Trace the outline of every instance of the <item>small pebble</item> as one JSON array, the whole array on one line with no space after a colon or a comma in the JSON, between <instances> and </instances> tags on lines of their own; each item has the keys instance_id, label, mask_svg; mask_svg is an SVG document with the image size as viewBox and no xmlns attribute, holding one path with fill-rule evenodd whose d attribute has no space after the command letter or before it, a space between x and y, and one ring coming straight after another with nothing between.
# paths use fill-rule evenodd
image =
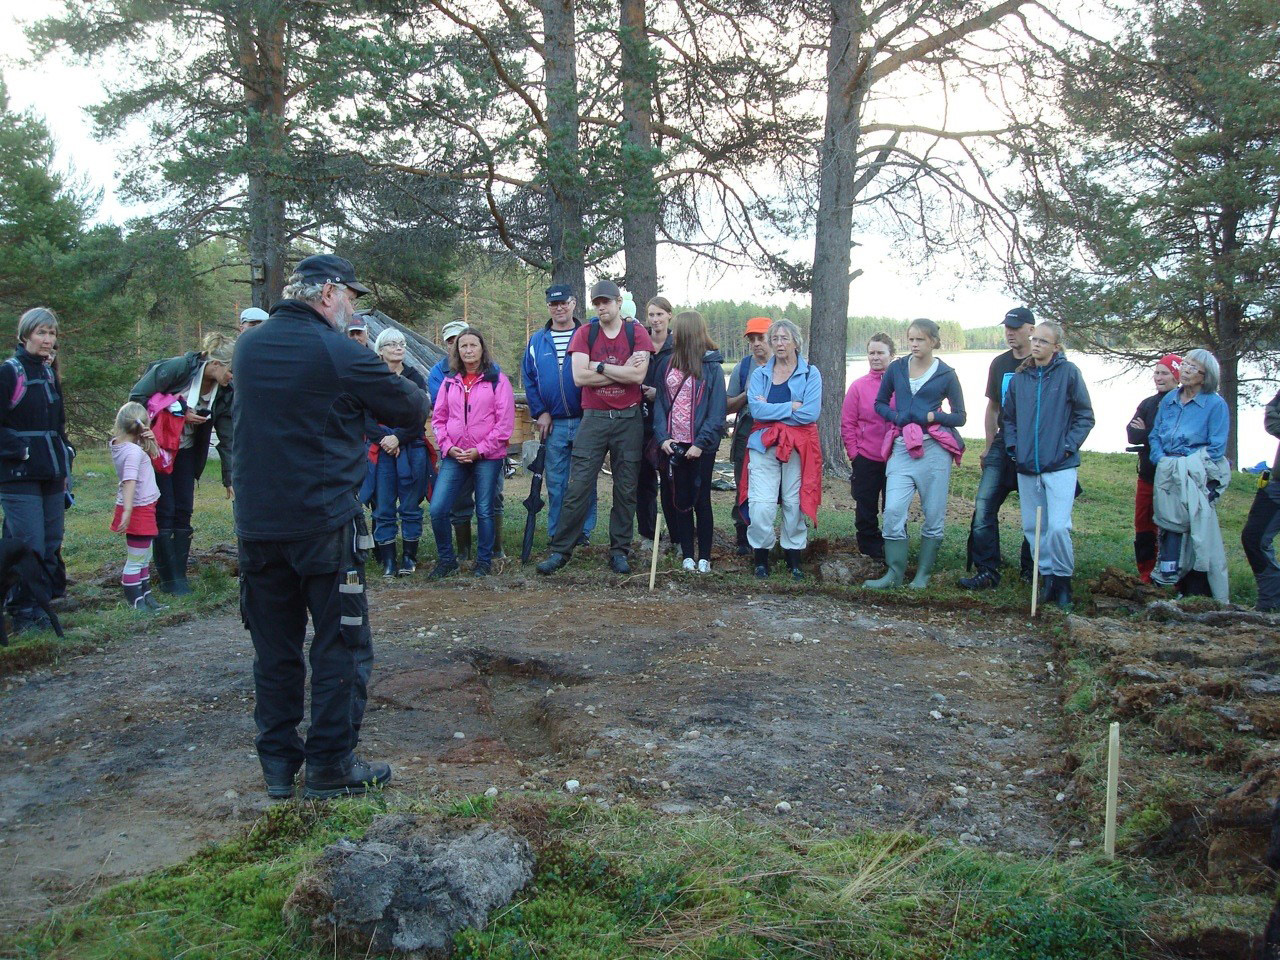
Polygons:
<instances>
[{"instance_id":1,"label":"small pebble","mask_svg":"<svg viewBox=\"0 0 1280 960\"><path fill-rule=\"evenodd\" d=\"M458 731L453 734L453 738L461 740L461 739L465 739L465 733L461 732L462 731Z\"/></svg>"},{"instance_id":2,"label":"small pebble","mask_svg":"<svg viewBox=\"0 0 1280 960\"><path fill-rule=\"evenodd\" d=\"M796 643L801 643L804 641L804 637L800 632L796 632L791 634L790 638L791 642Z\"/></svg>"},{"instance_id":3,"label":"small pebble","mask_svg":"<svg viewBox=\"0 0 1280 960\"><path fill-rule=\"evenodd\" d=\"M952 788L955 793L960 796L967 796L968 791L967 787L960 785L953 785Z\"/></svg>"},{"instance_id":4,"label":"small pebble","mask_svg":"<svg viewBox=\"0 0 1280 960\"><path fill-rule=\"evenodd\" d=\"M1059 792L1055 798L1057 802L1061 802L1065 801L1066 797L1065 793Z\"/></svg>"},{"instance_id":5,"label":"small pebble","mask_svg":"<svg viewBox=\"0 0 1280 960\"><path fill-rule=\"evenodd\" d=\"M570 779L564 782L564 790L569 793L576 793L580 787L580 782L575 779Z\"/></svg>"},{"instance_id":6,"label":"small pebble","mask_svg":"<svg viewBox=\"0 0 1280 960\"><path fill-rule=\"evenodd\" d=\"M1083 846L1083 841L1079 839L1073 838L1069 842L1068 846L1071 848L1079 848Z\"/></svg>"},{"instance_id":7,"label":"small pebble","mask_svg":"<svg viewBox=\"0 0 1280 960\"><path fill-rule=\"evenodd\" d=\"M781 814L786 814L790 812L792 808L790 803L784 800L779 802L775 806L775 812Z\"/></svg>"},{"instance_id":8,"label":"small pebble","mask_svg":"<svg viewBox=\"0 0 1280 960\"><path fill-rule=\"evenodd\" d=\"M688 740L698 740L701 734L699 730L695 729L691 729L683 734L683 739Z\"/></svg>"},{"instance_id":9,"label":"small pebble","mask_svg":"<svg viewBox=\"0 0 1280 960\"><path fill-rule=\"evenodd\" d=\"M943 714L939 711L935 709L930 711L929 716L933 719L940 722L943 718Z\"/></svg>"},{"instance_id":10,"label":"small pebble","mask_svg":"<svg viewBox=\"0 0 1280 960\"><path fill-rule=\"evenodd\" d=\"M487 797L496 797L499 792L497 786L492 786L486 790L484 795Z\"/></svg>"}]
</instances>

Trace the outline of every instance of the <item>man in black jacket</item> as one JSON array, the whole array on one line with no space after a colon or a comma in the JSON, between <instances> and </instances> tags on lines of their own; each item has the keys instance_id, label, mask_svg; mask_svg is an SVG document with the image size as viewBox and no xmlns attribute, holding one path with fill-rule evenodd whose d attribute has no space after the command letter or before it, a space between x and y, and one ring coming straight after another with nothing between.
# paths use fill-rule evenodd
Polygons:
<instances>
[{"instance_id":1,"label":"man in black jacket","mask_svg":"<svg viewBox=\"0 0 1280 960\"><path fill-rule=\"evenodd\" d=\"M363 792L368 785L387 783L392 773L386 763L366 763L355 756L373 655L364 590L364 555L370 544L356 492L365 476L364 411L391 427L422 427L429 416L430 398L409 380L391 373L383 362L344 334L358 296L367 292L347 260L327 255L308 257L298 265L268 321L240 336L235 352L236 388L233 413L237 450L233 480L240 551L242 614L255 646L257 748L270 797L291 797L299 768L306 762L305 797L316 799ZM312 708L305 747L296 730L303 717L306 670L303 649L308 612L315 629L310 651Z\"/></svg>"}]
</instances>

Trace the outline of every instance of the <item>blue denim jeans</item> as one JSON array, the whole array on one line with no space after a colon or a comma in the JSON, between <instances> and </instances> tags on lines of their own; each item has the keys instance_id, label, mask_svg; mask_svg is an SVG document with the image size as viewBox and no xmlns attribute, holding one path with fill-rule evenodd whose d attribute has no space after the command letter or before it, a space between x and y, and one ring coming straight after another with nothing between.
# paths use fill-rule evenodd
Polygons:
<instances>
[{"instance_id":1,"label":"blue denim jeans","mask_svg":"<svg viewBox=\"0 0 1280 960\"><path fill-rule=\"evenodd\" d=\"M442 460L431 503L430 516L439 562L443 564L455 563L456 559L452 539L451 511L466 478L473 479L477 522L476 562L488 565L492 559L494 532L494 505L503 463L501 459L484 459L472 464L462 464L449 456Z\"/></svg>"},{"instance_id":2,"label":"blue denim jeans","mask_svg":"<svg viewBox=\"0 0 1280 960\"><path fill-rule=\"evenodd\" d=\"M998 573L1002 563L999 524L999 510L1011 493L1017 493L1019 488L1018 474L1012 460L1000 448L994 448L982 461L982 472L975 498L975 507L970 530L968 565L976 567L977 571ZM1030 546L1024 537L1021 545L1020 568L1029 575L1031 568Z\"/></svg>"},{"instance_id":3,"label":"blue denim jeans","mask_svg":"<svg viewBox=\"0 0 1280 960\"><path fill-rule=\"evenodd\" d=\"M581 418L554 419L546 441L545 482L548 504L547 527L549 542L554 538L569 478L573 444L581 424ZM582 537L589 538L596 524L597 497L593 494L583 528Z\"/></svg>"},{"instance_id":4,"label":"blue denim jeans","mask_svg":"<svg viewBox=\"0 0 1280 960\"><path fill-rule=\"evenodd\" d=\"M425 447L411 446L402 449L399 456L391 456L382 451L375 468L374 540L378 543L395 542L398 519L401 537L407 541L417 541L421 537L423 525L422 501L426 492L428 458Z\"/></svg>"}]
</instances>

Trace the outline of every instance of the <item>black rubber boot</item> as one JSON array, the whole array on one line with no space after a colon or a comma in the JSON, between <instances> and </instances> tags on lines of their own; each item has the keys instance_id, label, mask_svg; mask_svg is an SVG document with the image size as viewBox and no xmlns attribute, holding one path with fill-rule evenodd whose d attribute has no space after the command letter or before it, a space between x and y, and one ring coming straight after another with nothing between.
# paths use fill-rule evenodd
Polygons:
<instances>
[{"instance_id":1,"label":"black rubber boot","mask_svg":"<svg viewBox=\"0 0 1280 960\"><path fill-rule=\"evenodd\" d=\"M384 543L376 543L375 549L378 560L382 566L382 575L384 579L391 579L395 577L397 572L396 553L396 546L395 541Z\"/></svg>"},{"instance_id":2,"label":"black rubber boot","mask_svg":"<svg viewBox=\"0 0 1280 960\"><path fill-rule=\"evenodd\" d=\"M175 528L172 533L173 539L173 593L180 596L190 594L191 590L187 578L187 569L193 532L190 528L183 529Z\"/></svg>"},{"instance_id":3,"label":"black rubber boot","mask_svg":"<svg viewBox=\"0 0 1280 960\"><path fill-rule=\"evenodd\" d=\"M747 556L751 555L751 548L747 539L747 530L746 526L736 526L736 554L742 556Z\"/></svg>"},{"instance_id":4,"label":"black rubber boot","mask_svg":"<svg viewBox=\"0 0 1280 960\"><path fill-rule=\"evenodd\" d=\"M169 529L163 529L158 531L153 543L153 561L157 575L157 586L159 590L172 595L174 591L173 531Z\"/></svg>"},{"instance_id":5,"label":"black rubber boot","mask_svg":"<svg viewBox=\"0 0 1280 960\"><path fill-rule=\"evenodd\" d=\"M769 550L765 548L759 548L754 550L754 576L761 578L767 578L769 575Z\"/></svg>"},{"instance_id":6,"label":"black rubber boot","mask_svg":"<svg viewBox=\"0 0 1280 960\"><path fill-rule=\"evenodd\" d=\"M801 567L801 560L803 556L803 550L786 549L785 553L786 563L789 571L793 578L799 580L804 578L804 573Z\"/></svg>"},{"instance_id":7,"label":"black rubber boot","mask_svg":"<svg viewBox=\"0 0 1280 960\"><path fill-rule=\"evenodd\" d=\"M455 544L455 556L459 562L471 559L472 543L472 533L471 522L467 521L453 524Z\"/></svg>"},{"instance_id":8,"label":"black rubber boot","mask_svg":"<svg viewBox=\"0 0 1280 960\"><path fill-rule=\"evenodd\" d=\"M1057 576L1055 579L1055 587L1052 597L1052 601L1056 603L1063 611L1070 611L1072 608L1072 593L1071 589L1072 579L1070 576Z\"/></svg>"},{"instance_id":9,"label":"black rubber boot","mask_svg":"<svg viewBox=\"0 0 1280 960\"><path fill-rule=\"evenodd\" d=\"M416 570L416 563L419 540L403 540L402 545L402 554L397 573L401 576L407 576L413 574ZM394 544L391 545L394 553Z\"/></svg>"},{"instance_id":10,"label":"black rubber boot","mask_svg":"<svg viewBox=\"0 0 1280 960\"><path fill-rule=\"evenodd\" d=\"M150 586L150 578L141 580L139 584L143 591L143 602L146 607L152 611L167 610L169 605L159 603L153 596Z\"/></svg>"},{"instance_id":11,"label":"black rubber boot","mask_svg":"<svg viewBox=\"0 0 1280 960\"><path fill-rule=\"evenodd\" d=\"M139 584L122 584L122 588L124 593L126 606L136 610L147 610L144 599L145 594L142 588Z\"/></svg>"},{"instance_id":12,"label":"black rubber boot","mask_svg":"<svg viewBox=\"0 0 1280 960\"><path fill-rule=\"evenodd\" d=\"M505 559L503 540L503 511L495 511L494 518L494 532L491 557L492 560Z\"/></svg>"}]
</instances>

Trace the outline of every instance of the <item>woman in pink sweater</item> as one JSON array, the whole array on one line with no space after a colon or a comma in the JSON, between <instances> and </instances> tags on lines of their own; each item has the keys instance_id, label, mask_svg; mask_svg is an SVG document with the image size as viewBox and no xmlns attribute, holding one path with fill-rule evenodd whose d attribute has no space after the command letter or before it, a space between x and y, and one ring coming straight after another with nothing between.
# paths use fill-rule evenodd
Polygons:
<instances>
[{"instance_id":1,"label":"woman in pink sweater","mask_svg":"<svg viewBox=\"0 0 1280 960\"><path fill-rule=\"evenodd\" d=\"M439 558L430 578L439 580L459 570L452 542L451 510L468 474L474 479L475 507L478 524L478 549L473 574L478 577L489 575L494 537L494 506L498 482L514 425L514 395L509 381L492 361L483 335L470 326L457 336L450 359L450 372L438 390L431 421L441 457L441 466L431 501L430 516Z\"/></svg>"},{"instance_id":2,"label":"woman in pink sweater","mask_svg":"<svg viewBox=\"0 0 1280 960\"><path fill-rule=\"evenodd\" d=\"M868 341L867 350L870 372L850 385L842 406L842 437L852 465L851 493L855 503L856 534L859 551L865 556L880 560L885 556L879 520L886 484L886 459L883 450L884 440L889 424L875 412L874 405L884 372L895 355L895 346L889 334L877 333Z\"/></svg>"}]
</instances>

